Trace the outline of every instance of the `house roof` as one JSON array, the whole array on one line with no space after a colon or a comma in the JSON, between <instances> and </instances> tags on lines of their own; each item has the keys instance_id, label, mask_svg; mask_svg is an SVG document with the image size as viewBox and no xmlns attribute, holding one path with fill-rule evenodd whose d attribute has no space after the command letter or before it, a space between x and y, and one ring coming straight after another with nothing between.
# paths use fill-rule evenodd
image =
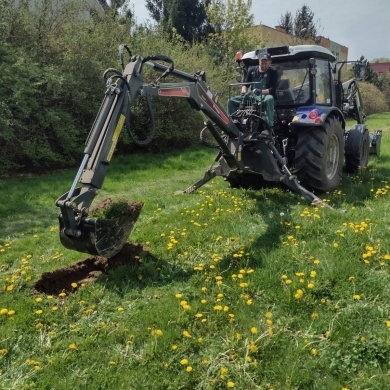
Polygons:
<instances>
[{"instance_id":1,"label":"house roof","mask_svg":"<svg viewBox=\"0 0 390 390\"><path fill-rule=\"evenodd\" d=\"M370 63L370 66L372 70L376 73L383 73L390 72L390 62L377 62L373 63Z\"/></svg>"}]
</instances>

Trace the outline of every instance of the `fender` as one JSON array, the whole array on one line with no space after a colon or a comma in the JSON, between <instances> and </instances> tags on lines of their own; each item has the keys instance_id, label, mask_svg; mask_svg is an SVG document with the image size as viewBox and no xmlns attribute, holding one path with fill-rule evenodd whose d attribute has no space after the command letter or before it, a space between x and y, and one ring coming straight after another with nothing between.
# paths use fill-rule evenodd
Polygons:
<instances>
[{"instance_id":1,"label":"fender","mask_svg":"<svg viewBox=\"0 0 390 390\"><path fill-rule=\"evenodd\" d=\"M311 106L306 106L298 107L290 125L290 126L294 127L299 126L306 126L310 127L323 126L327 119L329 115L337 116L340 120L344 129L345 129L345 120L341 111L337 107L331 106L332 107L326 106L313 105Z\"/></svg>"}]
</instances>

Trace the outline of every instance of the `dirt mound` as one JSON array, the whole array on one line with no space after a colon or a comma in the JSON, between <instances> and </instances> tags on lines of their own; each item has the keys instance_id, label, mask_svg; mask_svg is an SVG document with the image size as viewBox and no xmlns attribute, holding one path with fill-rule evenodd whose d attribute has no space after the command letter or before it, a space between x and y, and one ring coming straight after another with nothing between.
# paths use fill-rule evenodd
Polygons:
<instances>
[{"instance_id":1,"label":"dirt mound","mask_svg":"<svg viewBox=\"0 0 390 390\"><path fill-rule=\"evenodd\" d=\"M44 273L40 279L33 285L33 293L57 294L64 292L71 292L75 290L71 283L77 283L78 286L85 283L90 283L94 281L103 274L108 274L110 271L127 264L131 264L135 265L139 264L139 257L146 251L142 244L136 244L126 243L118 254L110 258L97 256L83 260L67 267Z\"/></svg>"}]
</instances>

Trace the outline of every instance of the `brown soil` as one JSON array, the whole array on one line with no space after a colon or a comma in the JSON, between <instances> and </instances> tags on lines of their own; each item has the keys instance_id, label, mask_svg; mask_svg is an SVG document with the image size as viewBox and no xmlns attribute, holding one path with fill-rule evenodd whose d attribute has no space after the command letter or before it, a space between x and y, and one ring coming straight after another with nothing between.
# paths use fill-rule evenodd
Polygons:
<instances>
[{"instance_id":1,"label":"brown soil","mask_svg":"<svg viewBox=\"0 0 390 390\"><path fill-rule=\"evenodd\" d=\"M44 273L40 279L33 285L33 293L58 294L62 292L73 292L77 290L70 285L76 282L79 287L82 284L94 282L98 277L111 271L121 266L128 264L139 265L139 256L148 251L140 244L136 244L126 243L120 252L111 258L107 258L99 256L91 257L70 266L53 271Z\"/></svg>"}]
</instances>

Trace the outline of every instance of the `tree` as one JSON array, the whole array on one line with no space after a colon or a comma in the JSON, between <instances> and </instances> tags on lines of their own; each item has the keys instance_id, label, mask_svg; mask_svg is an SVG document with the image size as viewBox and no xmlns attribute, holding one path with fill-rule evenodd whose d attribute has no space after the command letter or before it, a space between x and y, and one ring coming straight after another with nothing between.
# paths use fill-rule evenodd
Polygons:
<instances>
[{"instance_id":1,"label":"tree","mask_svg":"<svg viewBox=\"0 0 390 390\"><path fill-rule=\"evenodd\" d=\"M182 36L187 42L200 41L211 31L207 18L205 9L210 2L210 0L146 0L146 7L148 10L151 17L162 26L165 31L169 33L175 32Z\"/></svg>"},{"instance_id":2,"label":"tree","mask_svg":"<svg viewBox=\"0 0 390 390\"><path fill-rule=\"evenodd\" d=\"M261 41L254 31L250 31L250 27L254 26L254 16L250 12L252 4L252 0L212 0L206 11L211 24L215 32L209 35L209 47L214 57L219 64L224 64L226 69L232 68L232 61L235 53L240 49L244 51L253 50L261 46Z\"/></svg>"},{"instance_id":3,"label":"tree","mask_svg":"<svg viewBox=\"0 0 390 390\"><path fill-rule=\"evenodd\" d=\"M364 81L365 81L374 85L377 87L381 86L379 84L378 76L372 69L368 60L363 57L365 56L361 56L359 61L363 64L365 68L365 72Z\"/></svg>"},{"instance_id":4,"label":"tree","mask_svg":"<svg viewBox=\"0 0 390 390\"><path fill-rule=\"evenodd\" d=\"M294 34L293 19L291 12L287 12L283 15L282 15L279 21L279 26L283 28L287 34L293 35Z\"/></svg>"},{"instance_id":5,"label":"tree","mask_svg":"<svg viewBox=\"0 0 390 390\"><path fill-rule=\"evenodd\" d=\"M314 14L307 5L303 5L302 8L297 11L295 16L294 23L294 35L299 38L304 39L311 39L315 40L317 33L317 29L313 21Z\"/></svg>"}]
</instances>

